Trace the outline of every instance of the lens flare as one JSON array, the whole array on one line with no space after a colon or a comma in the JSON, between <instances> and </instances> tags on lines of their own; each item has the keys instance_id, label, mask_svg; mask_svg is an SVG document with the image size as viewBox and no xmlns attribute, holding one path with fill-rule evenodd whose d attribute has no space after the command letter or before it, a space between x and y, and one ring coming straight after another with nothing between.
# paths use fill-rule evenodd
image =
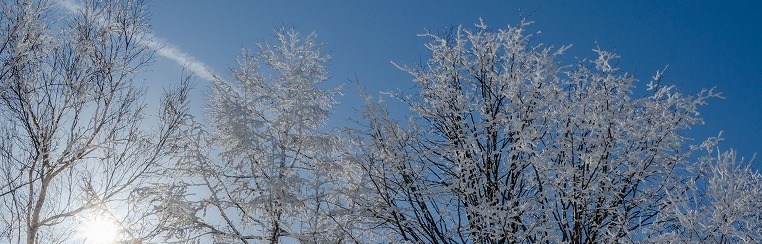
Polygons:
<instances>
[{"instance_id":1,"label":"lens flare","mask_svg":"<svg viewBox=\"0 0 762 244\"><path fill-rule=\"evenodd\" d=\"M119 226L115 223L107 218L103 217L96 217L91 219L84 223L81 229L81 233L85 239L85 243L102 244L115 243L117 237L119 233Z\"/></svg>"}]
</instances>

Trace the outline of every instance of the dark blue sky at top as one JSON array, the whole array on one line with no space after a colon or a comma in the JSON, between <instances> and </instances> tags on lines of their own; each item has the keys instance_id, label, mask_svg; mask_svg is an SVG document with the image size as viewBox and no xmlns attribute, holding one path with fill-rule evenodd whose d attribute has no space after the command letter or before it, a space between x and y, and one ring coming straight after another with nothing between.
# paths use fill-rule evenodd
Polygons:
<instances>
[{"instance_id":1,"label":"dark blue sky at top","mask_svg":"<svg viewBox=\"0 0 762 244\"><path fill-rule=\"evenodd\" d=\"M762 3L755 1L718 1L712 2L682 1L472 1L161 1L150 1L151 22L156 35L186 52L225 77L234 66L242 48L254 48L257 41L273 41L273 29L286 24L303 33L315 32L331 54L333 60L327 65L332 75L326 87L344 86L345 95L337 98L341 103L334 116L336 121L353 115L353 108L361 103L354 86L347 80L359 80L374 95L381 91L410 89L413 85L409 75L393 66L390 62L414 65L427 58L429 53L423 45L430 40L415 35L429 30L435 33L447 27L460 25L471 28L481 17L492 30L518 24L522 17L535 22L528 30L543 32L533 39L533 44L559 45L573 45L560 62L573 65L577 58L596 58L591 50L597 46L621 55L618 66L624 71L632 73L641 81L636 89L643 89L654 72L669 65L663 82L677 85L683 93L696 93L702 88L716 86L726 99L715 99L699 110L707 124L693 128L687 135L699 142L722 131L725 141L721 146L725 149L733 148L748 159L755 153L762 153L762 127L759 122L762 118L762 33ZM153 74L158 79L176 81L180 76L180 66L158 57ZM205 90L210 83L198 78L198 90ZM401 113L407 113L404 107L391 107ZM760 159L753 163L757 169L762 169Z\"/></svg>"}]
</instances>

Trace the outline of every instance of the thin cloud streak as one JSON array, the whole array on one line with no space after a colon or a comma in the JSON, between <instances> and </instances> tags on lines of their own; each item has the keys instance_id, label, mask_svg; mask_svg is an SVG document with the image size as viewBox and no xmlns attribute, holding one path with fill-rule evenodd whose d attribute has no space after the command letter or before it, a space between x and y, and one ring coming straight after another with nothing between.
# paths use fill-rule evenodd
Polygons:
<instances>
[{"instance_id":1,"label":"thin cloud streak","mask_svg":"<svg viewBox=\"0 0 762 244\"><path fill-rule=\"evenodd\" d=\"M142 33L143 37L138 39L138 43L154 51L161 56L171 60L184 67L195 75L204 79L211 81L213 81L220 78L206 65L175 46L151 33ZM71 0L59 0L55 1L66 10L70 14L79 12L83 7L82 5ZM101 24L106 24L104 20L100 19Z\"/></svg>"}]
</instances>

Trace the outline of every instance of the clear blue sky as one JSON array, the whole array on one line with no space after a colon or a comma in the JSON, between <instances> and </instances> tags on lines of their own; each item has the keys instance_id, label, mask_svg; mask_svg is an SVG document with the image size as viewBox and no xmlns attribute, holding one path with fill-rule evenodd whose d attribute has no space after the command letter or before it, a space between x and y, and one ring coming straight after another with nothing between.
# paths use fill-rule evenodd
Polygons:
<instances>
[{"instance_id":1,"label":"clear blue sky","mask_svg":"<svg viewBox=\"0 0 762 244\"><path fill-rule=\"evenodd\" d=\"M235 59L243 48L255 48L254 43L261 40L272 41L273 29L286 23L303 33L315 32L334 58L328 66L332 75L328 87L338 86L356 77L372 92L411 88L411 77L391 65L390 61L406 64L415 64L429 55L424 46L428 39L415 36L427 29L434 31L451 26L461 25L470 27L481 18L493 29L517 24L523 16L535 22L530 31L543 31L534 41L557 46L573 44L562 62L573 63L575 57L593 59L596 42L604 49L613 51L621 55L619 67L645 82L658 70L668 65L665 82L678 85L683 92L696 93L703 87L715 87L727 98L712 100L700 110L707 125L694 128L688 135L700 141L723 130L725 141L721 147L738 149L740 155L748 158L755 153L762 153L762 72L762 18L758 17L762 4L758 1L717 1L713 2L683 1L597 1L389 1L150 1L154 33L223 75L236 65ZM153 76L166 80L178 80L180 67L158 56ZM333 117L339 118L351 116L353 106L360 101L353 86L345 87L346 95L338 98L342 104ZM200 79L198 89L206 89L208 82ZM761 158L754 163L757 169L762 169ZM642 89L646 82L637 83Z\"/></svg>"}]
</instances>

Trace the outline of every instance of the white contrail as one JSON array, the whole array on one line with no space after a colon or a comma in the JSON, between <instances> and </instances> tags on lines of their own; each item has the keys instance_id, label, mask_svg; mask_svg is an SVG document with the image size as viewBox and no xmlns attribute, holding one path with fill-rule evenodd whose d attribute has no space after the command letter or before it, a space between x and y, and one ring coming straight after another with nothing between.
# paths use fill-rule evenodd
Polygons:
<instances>
[{"instance_id":1,"label":"white contrail","mask_svg":"<svg viewBox=\"0 0 762 244\"><path fill-rule=\"evenodd\" d=\"M173 61L182 66L183 66L197 76L208 80L213 81L219 77L212 72L210 68L202 62L192 57L175 46L151 33L142 33L144 36L138 39L138 43L146 47L156 51L157 54ZM82 5L71 0L58 0L57 3L70 13L76 13L82 9ZM106 21L101 19L101 23Z\"/></svg>"},{"instance_id":2,"label":"white contrail","mask_svg":"<svg viewBox=\"0 0 762 244\"><path fill-rule=\"evenodd\" d=\"M160 39L154 35L147 33L148 37L148 41L144 41L144 45L149 48L156 50L157 53L162 56L176 62L180 65L185 67L199 77L212 81L218 76L213 73L210 68L200 61L187 54L178 48L169 44L167 42Z\"/></svg>"}]
</instances>

